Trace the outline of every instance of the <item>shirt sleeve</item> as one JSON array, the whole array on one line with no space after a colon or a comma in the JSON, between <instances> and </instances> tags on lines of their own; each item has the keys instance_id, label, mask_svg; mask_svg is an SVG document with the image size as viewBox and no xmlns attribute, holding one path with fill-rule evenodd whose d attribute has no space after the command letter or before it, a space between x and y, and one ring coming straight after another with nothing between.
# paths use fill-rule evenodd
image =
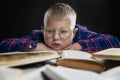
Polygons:
<instances>
[{"instance_id":1,"label":"shirt sleeve","mask_svg":"<svg viewBox=\"0 0 120 80\"><path fill-rule=\"evenodd\" d=\"M41 41L43 41L43 37L41 31L39 30L34 30L29 34L20 38L12 38L6 39L2 41L1 40L0 47L0 53L5 52L19 51L22 51L27 48L35 48L37 43Z\"/></svg>"},{"instance_id":2,"label":"shirt sleeve","mask_svg":"<svg viewBox=\"0 0 120 80\"><path fill-rule=\"evenodd\" d=\"M114 48L112 47L116 48L120 48L120 42L115 36L108 34L103 34L94 32L87 29L87 27L79 25L77 25L78 31L75 38L74 39L75 42L79 42L82 47L82 50L85 51L98 51L109 48Z\"/></svg>"}]
</instances>

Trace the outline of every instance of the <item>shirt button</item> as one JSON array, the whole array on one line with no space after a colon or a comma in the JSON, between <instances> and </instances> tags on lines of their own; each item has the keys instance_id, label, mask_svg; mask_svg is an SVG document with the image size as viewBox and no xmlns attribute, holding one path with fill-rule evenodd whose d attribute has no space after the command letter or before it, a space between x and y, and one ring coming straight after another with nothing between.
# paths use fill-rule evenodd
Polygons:
<instances>
[{"instance_id":1,"label":"shirt button","mask_svg":"<svg viewBox=\"0 0 120 80\"><path fill-rule=\"evenodd\" d=\"M29 46L29 48L32 48L32 46Z\"/></svg>"}]
</instances>

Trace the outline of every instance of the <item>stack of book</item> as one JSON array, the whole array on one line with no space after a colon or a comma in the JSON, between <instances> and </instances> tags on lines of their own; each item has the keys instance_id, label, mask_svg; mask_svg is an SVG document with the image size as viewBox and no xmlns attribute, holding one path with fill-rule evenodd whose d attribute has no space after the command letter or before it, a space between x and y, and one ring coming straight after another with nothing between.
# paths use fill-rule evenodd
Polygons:
<instances>
[{"instance_id":1,"label":"stack of book","mask_svg":"<svg viewBox=\"0 0 120 80\"><path fill-rule=\"evenodd\" d=\"M87 52L83 51L68 50L64 50L61 54L56 53L58 52L47 50L49 51L39 51L21 52L14 52L0 53L0 68L9 68L18 66L27 65L33 63L41 62L46 61L48 61L56 59L56 65L58 66L52 66L50 65L46 67L45 66L43 71L40 72L46 75L50 76L54 79L53 80L72 80L77 80L77 78L70 78L73 77L70 75L75 75L73 74L78 73L77 76L80 80L81 77L78 75L83 75L80 73L86 74L88 77L88 74L93 75L102 76L106 75L108 76L108 73L114 74L115 71L117 73L117 78L120 73L120 67L116 69L113 69L116 71L111 70L113 71L106 70L106 67L104 63L105 60L110 60L120 62L120 48L109 48L104 50L92 53ZM63 75L61 74L67 74L65 75L71 77L69 78L67 78ZM52 75L56 76L56 78L52 77ZM4 74L2 77L5 77ZM120 64L117 65L120 66ZM13 70L12 68L11 71ZM74 71L72 70L75 69ZM1 70L0 73L1 75ZM64 78L66 79L61 79ZM90 75L89 77L91 77ZM97 80L99 80L98 78ZM107 80L106 78L105 80ZM107 74L106 73L107 71ZM1 79L1 76L0 78Z\"/></svg>"}]
</instances>

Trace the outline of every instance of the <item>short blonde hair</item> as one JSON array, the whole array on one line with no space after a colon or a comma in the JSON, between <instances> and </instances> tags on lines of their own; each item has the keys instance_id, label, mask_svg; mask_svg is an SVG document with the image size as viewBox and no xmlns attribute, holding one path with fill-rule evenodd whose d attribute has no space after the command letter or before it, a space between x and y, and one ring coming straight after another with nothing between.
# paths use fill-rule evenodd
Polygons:
<instances>
[{"instance_id":1,"label":"short blonde hair","mask_svg":"<svg viewBox=\"0 0 120 80\"><path fill-rule=\"evenodd\" d=\"M77 16L75 11L72 7L65 3L56 3L49 8L48 9L46 12L44 16L44 26L46 26L46 23L49 17L50 18L63 19L63 18L68 17L71 19L71 26L69 26L73 28L71 29L74 29L76 22L76 16Z\"/></svg>"}]
</instances>

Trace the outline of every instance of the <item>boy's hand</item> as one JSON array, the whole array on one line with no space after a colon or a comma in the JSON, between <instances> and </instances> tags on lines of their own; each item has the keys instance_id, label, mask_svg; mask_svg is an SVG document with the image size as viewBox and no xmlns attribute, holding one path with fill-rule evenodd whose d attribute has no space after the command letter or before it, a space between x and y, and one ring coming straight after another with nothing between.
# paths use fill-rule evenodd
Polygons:
<instances>
[{"instance_id":1,"label":"boy's hand","mask_svg":"<svg viewBox=\"0 0 120 80\"><path fill-rule=\"evenodd\" d=\"M43 43L38 43L36 49L34 50L53 50L57 52L59 54L63 53L62 52L62 50L55 50L49 47Z\"/></svg>"},{"instance_id":2,"label":"boy's hand","mask_svg":"<svg viewBox=\"0 0 120 80\"><path fill-rule=\"evenodd\" d=\"M79 43L75 42L77 43L72 44L69 46L64 49L71 50L81 50L82 48L82 47Z\"/></svg>"},{"instance_id":3,"label":"boy's hand","mask_svg":"<svg viewBox=\"0 0 120 80\"><path fill-rule=\"evenodd\" d=\"M43 51L44 50L53 50L53 49L49 47L43 43L37 43L37 44L36 48L32 49L26 49L23 51L35 51L39 50ZM81 50L82 48L80 44L79 43L76 43L72 44L62 50L54 50L55 51L60 54L61 54L63 50Z\"/></svg>"},{"instance_id":4,"label":"boy's hand","mask_svg":"<svg viewBox=\"0 0 120 80\"><path fill-rule=\"evenodd\" d=\"M43 43L37 43L37 45L35 49L36 50L52 50L52 49Z\"/></svg>"},{"instance_id":5,"label":"boy's hand","mask_svg":"<svg viewBox=\"0 0 120 80\"><path fill-rule=\"evenodd\" d=\"M36 48L32 49L26 49L23 51L40 51L49 50L53 50L53 49L49 47L43 43L37 43L37 44ZM62 50L54 50L55 51L59 54L63 53L62 52Z\"/></svg>"}]
</instances>

